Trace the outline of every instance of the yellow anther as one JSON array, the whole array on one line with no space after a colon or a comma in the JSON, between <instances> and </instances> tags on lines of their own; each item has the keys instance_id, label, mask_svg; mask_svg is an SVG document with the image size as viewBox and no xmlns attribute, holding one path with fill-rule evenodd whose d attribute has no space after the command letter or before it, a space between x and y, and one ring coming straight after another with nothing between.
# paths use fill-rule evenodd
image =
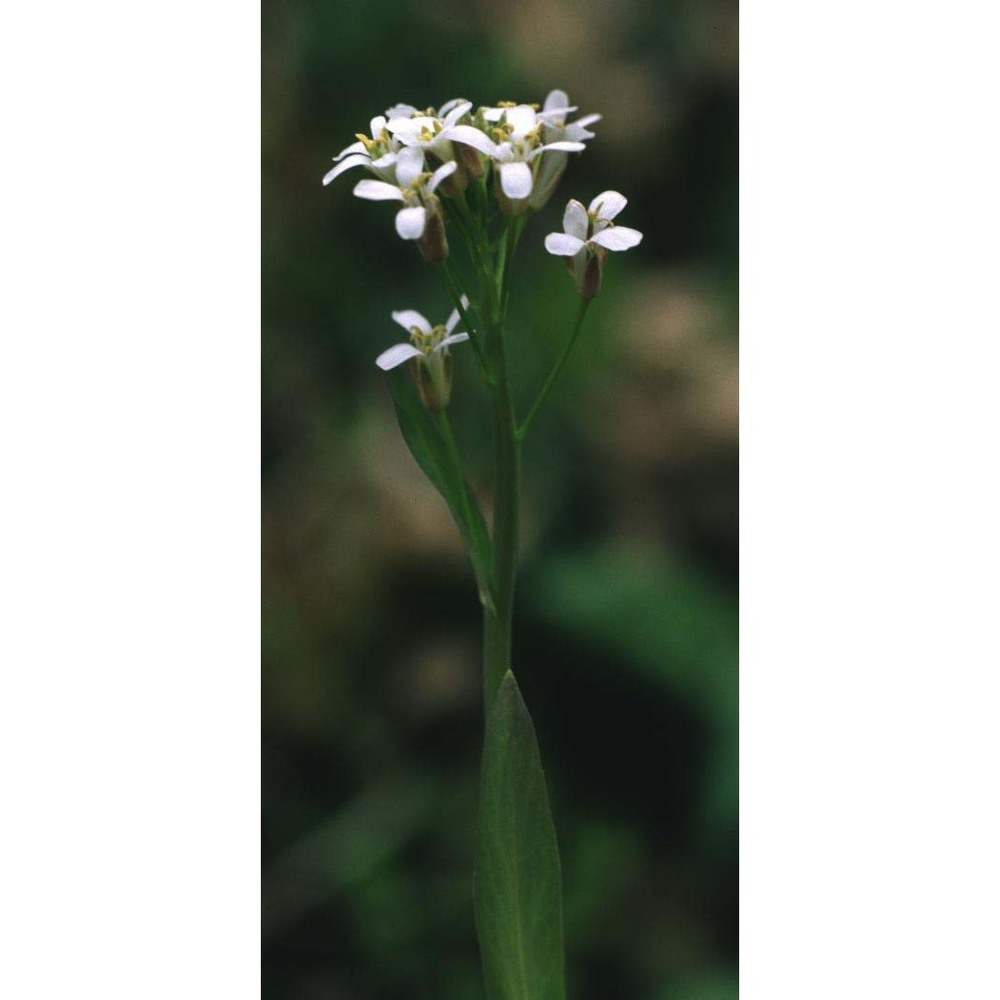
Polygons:
<instances>
[{"instance_id":1,"label":"yellow anther","mask_svg":"<svg viewBox=\"0 0 1000 1000\"><path fill-rule=\"evenodd\" d=\"M356 137L364 146L366 150L370 152L375 144L374 141L364 134L360 133L356 133Z\"/></svg>"},{"instance_id":2,"label":"yellow anther","mask_svg":"<svg viewBox=\"0 0 1000 1000\"><path fill-rule=\"evenodd\" d=\"M430 141L434 138L435 133L433 132L425 125L422 128L419 134L420 140L425 142Z\"/></svg>"},{"instance_id":3,"label":"yellow anther","mask_svg":"<svg viewBox=\"0 0 1000 1000\"><path fill-rule=\"evenodd\" d=\"M496 105L497 107L506 108L510 108L517 107L519 103L512 101L498 101Z\"/></svg>"}]
</instances>

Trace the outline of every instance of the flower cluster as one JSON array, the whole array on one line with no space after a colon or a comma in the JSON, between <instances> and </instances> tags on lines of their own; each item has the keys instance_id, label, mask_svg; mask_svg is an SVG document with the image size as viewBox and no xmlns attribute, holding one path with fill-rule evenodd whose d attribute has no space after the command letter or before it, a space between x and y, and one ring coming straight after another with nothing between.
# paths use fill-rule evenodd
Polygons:
<instances>
[{"instance_id":1,"label":"flower cluster","mask_svg":"<svg viewBox=\"0 0 1000 1000\"><path fill-rule=\"evenodd\" d=\"M398 104L370 121L370 135L358 133L355 141L334 157L335 166L322 178L325 185L352 168L363 167L378 179L375 183L362 181L355 186L354 194L365 199L402 201L405 206L397 215L397 231L403 239L423 240L428 218L441 215L436 190L447 179L442 194L457 197L467 189L470 180L484 178L489 170L496 179L496 196L502 210L511 217L543 206L565 167L568 152L581 152L594 134L586 128L601 118L594 113L567 124L566 117L575 110L562 90L550 92L543 107L507 102L474 110L470 101L454 99L437 109ZM421 249L432 258L443 259L447 249L429 238Z\"/></svg>"},{"instance_id":2,"label":"flower cluster","mask_svg":"<svg viewBox=\"0 0 1000 1000\"><path fill-rule=\"evenodd\" d=\"M324 186L355 167L372 175L356 182L352 192L361 199L397 202L395 229L402 239L415 242L426 261L449 267L447 229L457 229L468 244L473 267L481 273L490 272L500 295L504 284L499 277L519 239L527 213L541 209L549 200L573 153L580 153L596 135L589 129L602 118L598 113L572 118L577 110L563 90L552 90L542 105L505 102L475 108L471 102L457 97L436 109L397 104L371 120L368 134L358 133L355 141L341 151L323 180ZM565 259L581 297L588 300L598 293L608 252L634 248L643 237L636 231L613 223L627 202L619 192L605 191L586 206L572 199L565 208L563 233L551 233L544 242L548 252ZM458 334L452 333L460 315L457 309L445 325L432 327L420 313L407 309L392 316L411 333L411 342L394 345L378 357L377 365L387 371L409 360L425 403L431 410L446 406L451 386L449 346L476 335L475 327ZM480 345L474 340L478 362L483 363ZM493 234L498 218L503 225L502 233Z\"/></svg>"}]
</instances>

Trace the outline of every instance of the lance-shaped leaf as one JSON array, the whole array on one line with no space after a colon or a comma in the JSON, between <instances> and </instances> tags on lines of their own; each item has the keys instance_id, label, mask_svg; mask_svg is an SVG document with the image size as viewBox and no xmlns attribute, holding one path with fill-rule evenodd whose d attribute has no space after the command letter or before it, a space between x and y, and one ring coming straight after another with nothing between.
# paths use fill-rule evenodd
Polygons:
<instances>
[{"instance_id":1,"label":"lance-shaped leaf","mask_svg":"<svg viewBox=\"0 0 1000 1000\"><path fill-rule=\"evenodd\" d=\"M492 570L492 548L487 527L477 502L468 485L457 459L450 454L448 445L434 419L424 406L404 367L387 372L399 427L411 454L446 502L467 547L479 590L480 599L487 608L493 608L490 582Z\"/></svg>"},{"instance_id":2,"label":"lance-shaped leaf","mask_svg":"<svg viewBox=\"0 0 1000 1000\"><path fill-rule=\"evenodd\" d=\"M475 913L488 1000L565 1000L560 860L534 728L512 672L507 671L498 691L486 726L475 856Z\"/></svg>"}]
</instances>

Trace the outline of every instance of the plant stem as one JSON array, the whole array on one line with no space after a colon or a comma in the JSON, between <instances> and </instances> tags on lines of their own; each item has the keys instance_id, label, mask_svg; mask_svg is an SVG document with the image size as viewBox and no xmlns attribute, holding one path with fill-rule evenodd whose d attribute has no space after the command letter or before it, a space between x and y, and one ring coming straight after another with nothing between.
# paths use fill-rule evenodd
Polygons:
<instances>
[{"instance_id":1,"label":"plant stem","mask_svg":"<svg viewBox=\"0 0 1000 1000\"><path fill-rule=\"evenodd\" d=\"M511 668L512 624L520 514L520 447L516 435L515 420L501 344L497 384L493 393L494 407L495 455L493 531L494 577L493 585L494 611L484 610L484 705L487 716L506 671Z\"/></svg>"},{"instance_id":2,"label":"plant stem","mask_svg":"<svg viewBox=\"0 0 1000 1000\"><path fill-rule=\"evenodd\" d=\"M506 289L519 227L516 219L505 232L505 250L498 271L484 268L483 283L485 306L484 311L489 318L490 361L495 384L490 387L493 401L494 423L493 597L494 610L484 610L484 706L487 717L506 671L511 668L511 643L520 514L520 448L512 399L510 392L504 342L506 315Z\"/></svg>"},{"instance_id":3,"label":"plant stem","mask_svg":"<svg viewBox=\"0 0 1000 1000\"><path fill-rule=\"evenodd\" d=\"M573 331L554 367L550 373L536 399L520 427L516 431L516 437L518 441L522 441L530 426L546 399L571 352L580 332L591 299L581 299Z\"/></svg>"}]
</instances>

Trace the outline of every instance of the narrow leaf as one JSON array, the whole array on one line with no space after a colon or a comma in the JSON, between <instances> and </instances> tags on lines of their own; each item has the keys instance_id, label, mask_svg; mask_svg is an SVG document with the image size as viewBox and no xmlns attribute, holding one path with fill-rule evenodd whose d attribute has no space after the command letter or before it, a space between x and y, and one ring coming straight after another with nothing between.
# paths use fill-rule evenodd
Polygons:
<instances>
[{"instance_id":1,"label":"narrow leaf","mask_svg":"<svg viewBox=\"0 0 1000 1000\"><path fill-rule=\"evenodd\" d=\"M475 879L475 913L488 1000L565 1000L560 860L534 728L512 672L506 671L487 722L476 838Z\"/></svg>"},{"instance_id":2,"label":"narrow leaf","mask_svg":"<svg viewBox=\"0 0 1000 1000\"><path fill-rule=\"evenodd\" d=\"M389 373L388 380L401 433L413 457L446 502L467 547L476 578L481 600L489 609L493 607L490 583L492 568L492 549L487 527L477 502L464 477L462 470L452 459L438 426L426 409L405 370L398 369Z\"/></svg>"}]
</instances>

